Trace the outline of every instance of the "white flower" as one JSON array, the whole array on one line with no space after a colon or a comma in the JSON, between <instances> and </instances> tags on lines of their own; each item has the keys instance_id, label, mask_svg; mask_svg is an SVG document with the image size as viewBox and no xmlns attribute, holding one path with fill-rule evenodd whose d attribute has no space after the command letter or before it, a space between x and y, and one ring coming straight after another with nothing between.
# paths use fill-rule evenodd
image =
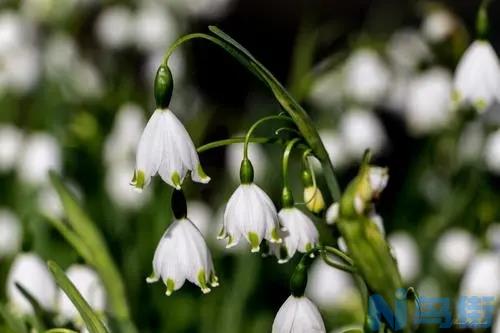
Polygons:
<instances>
[{"instance_id":1,"label":"white flower","mask_svg":"<svg viewBox=\"0 0 500 333\"><path fill-rule=\"evenodd\" d=\"M237 245L241 237L245 237L250 244L252 252L259 252L261 240L265 239L273 243L279 243L282 241L279 235L279 221L276 209L272 201L262 189L252 182L248 184L241 184L232 195L227 204L224 215L223 227L219 235L219 239L227 238L228 243L226 247L229 248Z\"/></svg>"},{"instance_id":2,"label":"white flower","mask_svg":"<svg viewBox=\"0 0 500 333\"><path fill-rule=\"evenodd\" d=\"M12 255L17 252L21 245L22 235L22 227L20 222L14 213L6 209L0 209L0 258Z\"/></svg>"},{"instance_id":3,"label":"white flower","mask_svg":"<svg viewBox=\"0 0 500 333\"><path fill-rule=\"evenodd\" d=\"M487 168L491 171L496 174L500 174L500 129L488 135L486 141L484 151L484 157Z\"/></svg>"},{"instance_id":4,"label":"white flower","mask_svg":"<svg viewBox=\"0 0 500 333\"><path fill-rule=\"evenodd\" d=\"M378 117L368 110L360 109L355 108L343 114L340 120L340 133L348 154L351 159L358 160L363 154L366 149L370 149L372 153L376 155L382 151L387 142L387 140L384 127Z\"/></svg>"},{"instance_id":5,"label":"white flower","mask_svg":"<svg viewBox=\"0 0 500 333\"><path fill-rule=\"evenodd\" d=\"M108 167L105 178L105 189L111 200L120 208L126 210L136 210L144 206L148 201L151 196L152 192L148 189L142 193L139 193L132 188L129 184L130 176L134 169L133 164L128 161L122 161L122 162Z\"/></svg>"},{"instance_id":6,"label":"white flower","mask_svg":"<svg viewBox=\"0 0 500 333\"><path fill-rule=\"evenodd\" d=\"M330 225L332 225L336 223L339 217L339 214L340 206L338 202L333 202L328 208L326 212L326 223Z\"/></svg>"},{"instance_id":7,"label":"white flower","mask_svg":"<svg viewBox=\"0 0 500 333\"><path fill-rule=\"evenodd\" d=\"M457 25L456 19L452 15L449 11L441 8L442 9L433 10L427 15L425 17L422 23L421 29L424 36L430 41L434 43L440 42L444 40L450 36L453 32Z\"/></svg>"},{"instance_id":8,"label":"white flower","mask_svg":"<svg viewBox=\"0 0 500 333\"><path fill-rule=\"evenodd\" d=\"M104 46L114 49L119 49L128 45L131 40L133 32L133 17L131 11L126 6L120 5L106 7L99 15L96 21L95 31L98 39Z\"/></svg>"},{"instance_id":9,"label":"white flower","mask_svg":"<svg viewBox=\"0 0 500 333\"><path fill-rule=\"evenodd\" d=\"M420 270L420 257L418 247L412 236L405 232L400 231L392 234L388 237L388 239L393 255L396 259L399 270L404 281L409 282L413 281L417 276Z\"/></svg>"},{"instance_id":10,"label":"white flower","mask_svg":"<svg viewBox=\"0 0 500 333\"><path fill-rule=\"evenodd\" d=\"M279 211L278 216L281 223L283 241L281 245L274 247L275 253L279 259L279 263L284 263L291 259L297 251L305 253L315 247L319 241L319 233L313 221L305 214L300 210L295 207L291 207L287 208L283 208Z\"/></svg>"},{"instance_id":11,"label":"white flower","mask_svg":"<svg viewBox=\"0 0 500 333\"><path fill-rule=\"evenodd\" d=\"M472 234L464 230L455 228L447 231L440 238L435 249L435 256L439 264L444 268L454 273L461 273L465 268L476 251L477 243Z\"/></svg>"},{"instance_id":12,"label":"white flower","mask_svg":"<svg viewBox=\"0 0 500 333\"><path fill-rule=\"evenodd\" d=\"M351 98L358 102L366 104L373 104L379 102L386 92L390 81L390 74L388 70L378 54L374 51L370 49L359 49L352 54L347 61L344 68L345 81L344 88L346 94Z\"/></svg>"},{"instance_id":13,"label":"white flower","mask_svg":"<svg viewBox=\"0 0 500 333\"><path fill-rule=\"evenodd\" d=\"M319 134L327 151L331 161L333 165L336 169L340 169L344 167L348 164L349 160L349 155L347 150L347 146L343 140L342 136L336 132L329 130L319 130ZM316 158L312 160L316 162Z\"/></svg>"},{"instance_id":14,"label":"white flower","mask_svg":"<svg viewBox=\"0 0 500 333\"><path fill-rule=\"evenodd\" d=\"M96 66L91 62L85 59L79 59L75 64L73 68L73 75L70 76L72 87L76 93L78 97L85 99L99 98L103 94L104 90L104 83L101 74Z\"/></svg>"},{"instance_id":15,"label":"white flower","mask_svg":"<svg viewBox=\"0 0 500 333\"><path fill-rule=\"evenodd\" d=\"M311 302L306 296L296 297L292 295L284 303L279 310L274 320L272 328L272 333L327 333L320 313L315 304Z\"/></svg>"},{"instance_id":16,"label":"white flower","mask_svg":"<svg viewBox=\"0 0 500 333\"><path fill-rule=\"evenodd\" d=\"M359 291L357 289L351 274L345 272L334 268L328 265L322 260L315 260L315 261L309 270L308 279L308 283L306 288L305 295L308 297L323 310L330 310L339 307L344 307L360 297Z\"/></svg>"},{"instance_id":17,"label":"white flower","mask_svg":"<svg viewBox=\"0 0 500 333\"><path fill-rule=\"evenodd\" d=\"M158 173L165 182L175 188L180 189L183 181L189 171L191 171L191 177L194 181L202 183L207 183L211 180L204 172L200 164L197 152L193 143L188 133L182 124L173 113L168 109L156 109L147 124L140 139L137 151L136 166L136 170L134 175L133 184L136 188L141 189L150 183L151 177Z\"/></svg>"},{"instance_id":18,"label":"white flower","mask_svg":"<svg viewBox=\"0 0 500 333\"><path fill-rule=\"evenodd\" d=\"M472 104L480 111L482 111L487 108L495 101L500 102L500 63L494 50L489 42L481 40L475 40L469 47L463 55L457 67L454 82L454 88L458 102Z\"/></svg>"},{"instance_id":19,"label":"white flower","mask_svg":"<svg viewBox=\"0 0 500 333\"><path fill-rule=\"evenodd\" d=\"M16 282L24 287L39 303L44 309L50 311L55 308L56 294L56 286L52 277L48 269L42 259L33 253L25 253L17 255L10 269L7 279L7 297L14 308L21 313L30 315L33 311L31 304L22 294L15 285Z\"/></svg>"},{"instance_id":20,"label":"white flower","mask_svg":"<svg viewBox=\"0 0 500 333\"><path fill-rule=\"evenodd\" d=\"M67 269L66 274L69 279L75 286L93 310L99 313L104 312L106 305L106 293L100 278L94 270L84 265L72 265ZM59 290L58 299L58 310L60 315L67 320L78 321L80 317L79 313L70 300L62 290Z\"/></svg>"},{"instance_id":21,"label":"white flower","mask_svg":"<svg viewBox=\"0 0 500 333\"><path fill-rule=\"evenodd\" d=\"M157 282L161 277L167 288L166 295L171 295L173 291L180 289L183 285L186 279L200 287L203 293L211 292L208 283L213 287L218 286L218 280L214 269L211 255L203 237L200 232L192 222L186 218L175 220L168 228L160 241L155 253L153 261L153 275L147 279L148 283Z\"/></svg>"},{"instance_id":22,"label":"white flower","mask_svg":"<svg viewBox=\"0 0 500 333\"><path fill-rule=\"evenodd\" d=\"M408 88L408 95L406 99L406 123L412 133L416 135L420 135L427 134L440 129L447 125L451 117L451 101L452 79L450 74L445 68L435 67L426 71L412 79Z\"/></svg>"},{"instance_id":23,"label":"white flower","mask_svg":"<svg viewBox=\"0 0 500 333\"><path fill-rule=\"evenodd\" d=\"M56 139L50 135L45 133L36 133L29 136L26 141L24 148L21 153L21 156L18 162L18 177L24 182L31 185L40 185L44 183L48 180L48 172L51 170L60 171L62 166L61 153L60 147Z\"/></svg>"},{"instance_id":24,"label":"white flower","mask_svg":"<svg viewBox=\"0 0 500 333\"><path fill-rule=\"evenodd\" d=\"M405 28L394 33L391 37L387 45L387 51L388 55L394 64L400 69L410 71L416 69L422 62L431 59L431 52L428 46L417 31L410 28Z\"/></svg>"},{"instance_id":25,"label":"white flower","mask_svg":"<svg viewBox=\"0 0 500 333\"><path fill-rule=\"evenodd\" d=\"M9 171L13 168L18 158L20 149L22 145L23 135L21 131L17 127L10 125L6 124L4 125L0 125L0 172L4 172Z\"/></svg>"},{"instance_id":26,"label":"white flower","mask_svg":"<svg viewBox=\"0 0 500 333\"><path fill-rule=\"evenodd\" d=\"M461 282L460 291L460 296L471 296L500 297L500 254L492 252L484 252L478 254L474 257L466 270Z\"/></svg>"},{"instance_id":27,"label":"white flower","mask_svg":"<svg viewBox=\"0 0 500 333\"><path fill-rule=\"evenodd\" d=\"M262 181L263 176L265 176L268 163L265 151L264 150L261 145L253 143L249 143L248 148L248 157L252 162L255 172L256 181ZM243 158L243 143L239 144L240 143L227 146L226 151L226 168L231 177L235 181L239 181L239 173L241 162Z\"/></svg>"}]
</instances>

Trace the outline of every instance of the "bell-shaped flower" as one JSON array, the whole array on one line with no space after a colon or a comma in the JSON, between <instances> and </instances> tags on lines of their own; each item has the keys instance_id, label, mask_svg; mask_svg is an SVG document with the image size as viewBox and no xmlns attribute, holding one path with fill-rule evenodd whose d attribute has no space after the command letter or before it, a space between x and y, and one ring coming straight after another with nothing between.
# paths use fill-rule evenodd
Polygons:
<instances>
[{"instance_id":1,"label":"bell-shaped flower","mask_svg":"<svg viewBox=\"0 0 500 333\"><path fill-rule=\"evenodd\" d=\"M282 243L279 233L279 221L276 209L273 203L266 193L258 186L254 182L241 184L232 195L227 204L224 214L223 226L218 238L221 239L227 239L227 249L237 245L241 237L245 237L250 244L252 253L260 251L260 244L264 238L272 243Z\"/></svg>"},{"instance_id":2,"label":"bell-shaped flower","mask_svg":"<svg viewBox=\"0 0 500 333\"><path fill-rule=\"evenodd\" d=\"M304 296L298 297L291 295L280 308L274 320L272 328L272 333L325 333L326 329L320 313L316 305Z\"/></svg>"},{"instance_id":3,"label":"bell-shaped flower","mask_svg":"<svg viewBox=\"0 0 500 333\"><path fill-rule=\"evenodd\" d=\"M191 177L194 181L202 183L208 183L210 179L204 172L201 166L196 149L187 131L170 109L159 109L155 110L145 128L138 145L136 161L136 168L132 182L132 185L139 189L149 184L151 178L157 174L168 184L177 189L180 189L183 181L189 170L191 173Z\"/></svg>"},{"instance_id":4,"label":"bell-shaped flower","mask_svg":"<svg viewBox=\"0 0 500 333\"><path fill-rule=\"evenodd\" d=\"M33 309L31 304L21 292L16 288L16 283L20 285L28 291L37 301L43 309L51 311L55 308L56 296L56 286L51 274L44 262L39 256L33 253L22 253L17 255L12 265L7 278L7 295L9 302L17 312L24 314L33 314Z\"/></svg>"},{"instance_id":5,"label":"bell-shaped flower","mask_svg":"<svg viewBox=\"0 0 500 333\"><path fill-rule=\"evenodd\" d=\"M292 206L293 207L282 208L278 214L282 227L282 233L283 241L281 246L275 246L274 249L279 263L284 263L291 259L297 251L305 253L312 249L319 241L319 233L313 221L305 214L297 208Z\"/></svg>"},{"instance_id":6,"label":"bell-shaped flower","mask_svg":"<svg viewBox=\"0 0 500 333\"><path fill-rule=\"evenodd\" d=\"M218 279L215 272L210 252L201 233L195 225L188 218L181 218L175 220L168 228L160 241L155 253L153 261L153 274L146 280L149 284L157 281L161 278L167 287L166 296L171 295L173 291L180 289L183 285L186 279L200 287L203 293L211 292L209 286L214 287L218 286Z\"/></svg>"},{"instance_id":7,"label":"bell-shaped flower","mask_svg":"<svg viewBox=\"0 0 500 333\"><path fill-rule=\"evenodd\" d=\"M458 102L472 104L480 111L482 111L489 107L495 101L500 102L500 64L497 55L489 42L484 40L475 40L469 47L463 55L457 67L454 82L455 96Z\"/></svg>"}]
</instances>

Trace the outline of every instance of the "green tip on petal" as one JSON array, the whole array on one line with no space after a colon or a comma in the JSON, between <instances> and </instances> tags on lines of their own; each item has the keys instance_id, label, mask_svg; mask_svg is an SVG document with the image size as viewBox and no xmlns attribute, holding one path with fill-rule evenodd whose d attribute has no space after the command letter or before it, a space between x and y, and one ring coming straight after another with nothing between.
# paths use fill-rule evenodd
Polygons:
<instances>
[{"instance_id":1,"label":"green tip on petal","mask_svg":"<svg viewBox=\"0 0 500 333\"><path fill-rule=\"evenodd\" d=\"M197 279L202 292L205 294L209 293L211 291L209 287L207 285L205 270L204 271L203 269L198 272L198 277Z\"/></svg>"},{"instance_id":2,"label":"green tip on petal","mask_svg":"<svg viewBox=\"0 0 500 333\"><path fill-rule=\"evenodd\" d=\"M180 190L181 188L182 183L181 180L179 173L176 171L172 173L171 179L174 186L177 190Z\"/></svg>"},{"instance_id":3,"label":"green tip on petal","mask_svg":"<svg viewBox=\"0 0 500 333\"><path fill-rule=\"evenodd\" d=\"M486 101L483 99L478 99L474 104L475 108L480 112L486 109L487 105Z\"/></svg>"},{"instance_id":4,"label":"green tip on petal","mask_svg":"<svg viewBox=\"0 0 500 333\"><path fill-rule=\"evenodd\" d=\"M165 283L167 288L166 292L164 293L168 296L172 295L172 294L175 289L175 283L171 278L167 279Z\"/></svg>"},{"instance_id":5,"label":"green tip on petal","mask_svg":"<svg viewBox=\"0 0 500 333\"><path fill-rule=\"evenodd\" d=\"M202 167L201 164L198 164L197 168L197 172L203 184L204 183L208 183L211 179L205 172Z\"/></svg>"},{"instance_id":6,"label":"green tip on petal","mask_svg":"<svg viewBox=\"0 0 500 333\"><path fill-rule=\"evenodd\" d=\"M305 247L305 252L308 252L312 250L314 246L310 243L307 243Z\"/></svg>"},{"instance_id":7,"label":"green tip on petal","mask_svg":"<svg viewBox=\"0 0 500 333\"><path fill-rule=\"evenodd\" d=\"M227 249L231 248L237 245L237 242L235 242L233 237L231 235L227 234L226 233L227 240L228 238L226 248Z\"/></svg>"},{"instance_id":8,"label":"green tip on petal","mask_svg":"<svg viewBox=\"0 0 500 333\"><path fill-rule=\"evenodd\" d=\"M221 240L222 239L226 238L227 236L226 231L225 233L225 229L223 226L217 236L217 239Z\"/></svg>"},{"instance_id":9,"label":"green tip on petal","mask_svg":"<svg viewBox=\"0 0 500 333\"><path fill-rule=\"evenodd\" d=\"M251 247L251 252L254 253L259 252L260 250L260 243L259 236L254 232L249 232L248 235L248 239L250 243Z\"/></svg>"},{"instance_id":10,"label":"green tip on petal","mask_svg":"<svg viewBox=\"0 0 500 333\"><path fill-rule=\"evenodd\" d=\"M131 185L135 187L136 189L141 190L144 188L145 184L145 175L143 171L141 170L135 170L131 183Z\"/></svg>"},{"instance_id":11,"label":"green tip on petal","mask_svg":"<svg viewBox=\"0 0 500 333\"><path fill-rule=\"evenodd\" d=\"M271 236L271 242L274 243L281 244L282 242L282 238L281 238L279 233L277 229L275 227L272 231Z\"/></svg>"},{"instance_id":12,"label":"green tip on petal","mask_svg":"<svg viewBox=\"0 0 500 333\"><path fill-rule=\"evenodd\" d=\"M289 257L287 248L285 246L281 246L279 250L279 257L278 262L279 264L283 264L289 261L290 258Z\"/></svg>"},{"instance_id":13,"label":"green tip on petal","mask_svg":"<svg viewBox=\"0 0 500 333\"><path fill-rule=\"evenodd\" d=\"M219 280L217 276L216 276L214 272L212 272L210 276L210 285L213 287L218 287L219 285Z\"/></svg>"},{"instance_id":14,"label":"green tip on petal","mask_svg":"<svg viewBox=\"0 0 500 333\"><path fill-rule=\"evenodd\" d=\"M154 283L158 281L159 279L159 277L153 272L150 276L146 278L146 282L149 283Z\"/></svg>"}]
</instances>

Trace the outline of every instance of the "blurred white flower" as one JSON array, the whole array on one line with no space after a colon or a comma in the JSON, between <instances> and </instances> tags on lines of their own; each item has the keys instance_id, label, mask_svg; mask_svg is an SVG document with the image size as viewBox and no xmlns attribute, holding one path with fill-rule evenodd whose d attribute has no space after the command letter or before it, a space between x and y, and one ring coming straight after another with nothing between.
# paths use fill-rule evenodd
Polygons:
<instances>
[{"instance_id":1,"label":"blurred white flower","mask_svg":"<svg viewBox=\"0 0 500 333\"><path fill-rule=\"evenodd\" d=\"M500 253L488 252L482 252L475 255L466 270L461 282L460 289L460 296L479 296L500 297Z\"/></svg>"},{"instance_id":2,"label":"blurred white flower","mask_svg":"<svg viewBox=\"0 0 500 333\"><path fill-rule=\"evenodd\" d=\"M466 124L460 135L458 142L457 154L460 162L465 163L475 163L482 158L483 147L484 139L485 134L484 133L483 124L479 121L473 121Z\"/></svg>"},{"instance_id":3,"label":"blurred white flower","mask_svg":"<svg viewBox=\"0 0 500 333\"><path fill-rule=\"evenodd\" d=\"M134 34L135 42L139 49L146 51L164 50L178 37L179 31L173 15L166 6L161 6L160 4L148 3L144 3L139 7L134 24Z\"/></svg>"},{"instance_id":4,"label":"blurred white flower","mask_svg":"<svg viewBox=\"0 0 500 333\"><path fill-rule=\"evenodd\" d=\"M484 157L487 168L492 172L496 174L500 174L500 129L488 135L486 141L484 151Z\"/></svg>"},{"instance_id":5,"label":"blurred white flower","mask_svg":"<svg viewBox=\"0 0 500 333\"><path fill-rule=\"evenodd\" d=\"M64 211L63 206L57 193L53 187L49 185L45 186L39 191L37 201L38 210L42 213L52 217L60 218L64 216Z\"/></svg>"},{"instance_id":6,"label":"blurred white flower","mask_svg":"<svg viewBox=\"0 0 500 333\"><path fill-rule=\"evenodd\" d=\"M357 289L351 274L334 268L329 266L322 260L315 260L309 271L308 278L308 282L305 294L316 304L323 310L330 310L339 307L345 306L346 303L350 302L355 298L359 298L359 292Z\"/></svg>"},{"instance_id":7,"label":"blurred white flower","mask_svg":"<svg viewBox=\"0 0 500 333\"><path fill-rule=\"evenodd\" d=\"M45 69L49 78L55 79L59 79L62 77L69 77L74 66L77 62L79 58L78 49L74 40L71 36L61 33L57 33L49 36L45 46L43 58Z\"/></svg>"},{"instance_id":8,"label":"blurred white flower","mask_svg":"<svg viewBox=\"0 0 500 333\"><path fill-rule=\"evenodd\" d=\"M23 141L23 135L20 129L12 125L8 124L0 124L0 172L6 172L11 170L16 164L19 157L19 153L21 149Z\"/></svg>"},{"instance_id":9,"label":"blurred white flower","mask_svg":"<svg viewBox=\"0 0 500 333\"><path fill-rule=\"evenodd\" d=\"M403 280L408 283L414 281L420 271L420 256L418 247L412 236L406 232L400 231L391 234L388 238L389 243L392 249L393 256L395 257L400 272Z\"/></svg>"},{"instance_id":10,"label":"blurred white flower","mask_svg":"<svg viewBox=\"0 0 500 333\"><path fill-rule=\"evenodd\" d=\"M48 181L48 173L51 169L57 172L61 171L62 165L62 156L61 149L56 139L47 133L40 132L32 134L27 138L24 146L21 152L21 156L18 162L17 170L20 180L30 185L36 186L44 183Z\"/></svg>"},{"instance_id":11,"label":"blurred white flower","mask_svg":"<svg viewBox=\"0 0 500 333\"><path fill-rule=\"evenodd\" d=\"M136 169L132 183L139 191L149 184L152 176L159 174L166 183L175 188L180 189L185 177L190 170L192 180L201 183L207 183L211 180L204 172L201 166L197 152L191 138L183 125L170 109L156 109L147 124L142 134L137 148Z\"/></svg>"},{"instance_id":12,"label":"blurred white flower","mask_svg":"<svg viewBox=\"0 0 500 333\"><path fill-rule=\"evenodd\" d=\"M452 79L450 74L445 68L434 67L417 76L410 82L408 94L406 101L406 122L410 132L416 135L424 135L443 128L448 124L451 118L451 101Z\"/></svg>"},{"instance_id":13,"label":"blurred white flower","mask_svg":"<svg viewBox=\"0 0 500 333\"><path fill-rule=\"evenodd\" d=\"M434 43L438 43L448 38L453 32L457 24L455 19L449 11L442 8L430 11L425 17L422 23L421 30L423 34L429 41Z\"/></svg>"},{"instance_id":14,"label":"blurred white flower","mask_svg":"<svg viewBox=\"0 0 500 333\"><path fill-rule=\"evenodd\" d=\"M109 166L106 172L105 183L105 189L111 200L120 208L126 210L136 210L144 206L145 203L148 202L151 196L152 192L148 190L146 190L141 193L133 189L130 185L130 177L134 170L133 163L123 161L121 163L111 166Z\"/></svg>"},{"instance_id":15,"label":"blurred white flower","mask_svg":"<svg viewBox=\"0 0 500 333\"><path fill-rule=\"evenodd\" d=\"M84 59L80 59L73 67L73 75L69 77L72 79L72 84L73 88L78 96L85 99L99 98L102 94L105 88L103 80L100 73L98 69L94 64L89 61Z\"/></svg>"},{"instance_id":16,"label":"blurred white flower","mask_svg":"<svg viewBox=\"0 0 500 333\"><path fill-rule=\"evenodd\" d=\"M4 10L0 15L0 55L8 54L11 50L21 48L27 44L33 43L33 28L28 22L24 20L22 16L12 11Z\"/></svg>"},{"instance_id":17,"label":"blurred white flower","mask_svg":"<svg viewBox=\"0 0 500 333\"><path fill-rule=\"evenodd\" d=\"M163 236L155 252L153 263L153 274L146 280L149 284L157 281L161 278L164 282L167 288L166 295L168 296L182 287L186 279L200 287L203 293L210 292L209 284L213 287L218 287L218 279L215 273L210 252L200 232L192 222L186 218L175 220L169 227Z\"/></svg>"},{"instance_id":18,"label":"blurred white flower","mask_svg":"<svg viewBox=\"0 0 500 333\"><path fill-rule=\"evenodd\" d=\"M326 222L327 224L332 225L336 223L338 219L340 206L338 202L333 202L328 208L326 212L326 218L325 216Z\"/></svg>"},{"instance_id":19,"label":"blurred white flower","mask_svg":"<svg viewBox=\"0 0 500 333\"><path fill-rule=\"evenodd\" d=\"M486 236L490 245L495 251L500 252L500 223L492 223L488 228L486 234Z\"/></svg>"},{"instance_id":20,"label":"blurred white flower","mask_svg":"<svg viewBox=\"0 0 500 333\"><path fill-rule=\"evenodd\" d=\"M297 252L305 253L315 247L319 242L319 233L313 221L309 217L296 207L291 207L287 208L283 208L279 211L278 215L282 228L282 233L283 242L279 245L272 246L279 263L284 263L289 261L295 254Z\"/></svg>"},{"instance_id":21,"label":"blurred white flower","mask_svg":"<svg viewBox=\"0 0 500 333\"><path fill-rule=\"evenodd\" d=\"M395 66L403 70L411 71L417 69L419 65L425 61L429 61L432 56L429 46L425 42L419 32L410 28L406 28L395 32L391 37L387 45L386 50L389 57Z\"/></svg>"},{"instance_id":22,"label":"blurred white flower","mask_svg":"<svg viewBox=\"0 0 500 333\"><path fill-rule=\"evenodd\" d=\"M192 200L187 202L188 211L187 215L190 220L194 223L204 237L209 237L210 228L213 223L213 218L214 214L212 208L206 203L202 201Z\"/></svg>"},{"instance_id":23,"label":"blurred white flower","mask_svg":"<svg viewBox=\"0 0 500 333\"><path fill-rule=\"evenodd\" d=\"M384 127L378 117L373 113L367 110L355 108L347 111L341 116L339 127L340 132L344 146L350 158L357 161L361 158L366 149L370 149L372 153L376 155L382 152L387 143L387 139Z\"/></svg>"},{"instance_id":24,"label":"blurred white flower","mask_svg":"<svg viewBox=\"0 0 500 333\"><path fill-rule=\"evenodd\" d=\"M0 259L6 257L10 256L14 254L20 249L22 240L22 226L19 220L15 214L9 210L0 208Z\"/></svg>"},{"instance_id":25,"label":"blurred white flower","mask_svg":"<svg viewBox=\"0 0 500 333\"><path fill-rule=\"evenodd\" d=\"M249 143L248 148L248 156L251 161L254 168L255 180L259 182L264 180L268 163L267 157L264 150L260 144L254 143ZM226 165L227 171L231 177L235 182L239 182L240 176L239 174L241 162L243 158L243 143L238 143L227 146L226 151Z\"/></svg>"},{"instance_id":26,"label":"blurred white flower","mask_svg":"<svg viewBox=\"0 0 500 333\"><path fill-rule=\"evenodd\" d=\"M134 161L134 155L144 127L145 125L144 113L141 107L132 103L124 103L119 109L115 117L112 129L105 141L103 152L103 158L108 167L122 163L127 163L129 164Z\"/></svg>"},{"instance_id":27,"label":"blurred white flower","mask_svg":"<svg viewBox=\"0 0 500 333\"><path fill-rule=\"evenodd\" d=\"M77 8L77 0L21 0L21 10L24 15L34 20L41 21L53 21L58 20L65 19L71 15L73 11Z\"/></svg>"},{"instance_id":28,"label":"blurred white flower","mask_svg":"<svg viewBox=\"0 0 500 333\"><path fill-rule=\"evenodd\" d=\"M327 333L320 312L314 303L304 296L298 297L291 295L280 308L274 320L272 328L272 333L306 333L304 332L313 333Z\"/></svg>"},{"instance_id":29,"label":"blurred white flower","mask_svg":"<svg viewBox=\"0 0 500 333\"><path fill-rule=\"evenodd\" d=\"M226 247L230 248L237 245L243 236L251 246L251 252L258 252L260 249L260 243L265 239L272 243L282 243L279 233L279 221L276 209L272 201L269 197L260 187L253 183L249 184L241 184L232 195L226 206L224 215L223 226L218 237L220 239L227 239L227 243Z\"/></svg>"},{"instance_id":30,"label":"blurred white flower","mask_svg":"<svg viewBox=\"0 0 500 333\"><path fill-rule=\"evenodd\" d=\"M102 10L96 20L95 31L97 38L102 45L111 49L120 49L128 46L131 42L133 37L134 31L133 15L130 9L124 5L114 5L106 7Z\"/></svg>"},{"instance_id":31,"label":"blurred white flower","mask_svg":"<svg viewBox=\"0 0 500 333\"><path fill-rule=\"evenodd\" d=\"M68 278L74 285L93 310L99 313L104 312L106 307L106 293L100 278L94 270L85 265L73 264L65 271ZM78 322L81 318L77 310L73 304L63 291L59 289L57 303L58 312L64 320Z\"/></svg>"},{"instance_id":32,"label":"blurred white flower","mask_svg":"<svg viewBox=\"0 0 500 333\"><path fill-rule=\"evenodd\" d=\"M472 234L465 230L454 228L446 231L439 239L436 246L434 254L437 261L444 269L454 273L460 273L465 269L477 248L477 244L476 240Z\"/></svg>"},{"instance_id":33,"label":"blurred white flower","mask_svg":"<svg viewBox=\"0 0 500 333\"><path fill-rule=\"evenodd\" d=\"M371 105L379 102L383 98L387 91L390 80L390 73L386 66L378 54L374 51L370 49L358 49L348 58L344 68L344 91L347 96L360 103Z\"/></svg>"},{"instance_id":34,"label":"blurred white flower","mask_svg":"<svg viewBox=\"0 0 500 333\"><path fill-rule=\"evenodd\" d=\"M341 169L345 167L349 162L349 158L347 150L347 146L343 140L343 137L336 132L331 130L323 129L318 132L333 165L337 169ZM317 164L319 165L319 161Z\"/></svg>"},{"instance_id":35,"label":"blurred white flower","mask_svg":"<svg viewBox=\"0 0 500 333\"><path fill-rule=\"evenodd\" d=\"M500 102L500 63L494 49L488 41L480 40L475 40L469 47L463 55L456 69L454 81L454 87L456 98L459 103L465 103L470 104L476 107L478 111L483 111L487 108L494 102Z\"/></svg>"},{"instance_id":36,"label":"blurred white flower","mask_svg":"<svg viewBox=\"0 0 500 333\"><path fill-rule=\"evenodd\" d=\"M51 311L55 309L56 295L56 285L47 267L42 259L37 255L33 253L22 253L17 255L10 269L7 279L7 295L9 303L19 312L23 314L29 314L33 313L32 307L28 300L25 298L15 285L16 282L24 287L39 303L45 310Z\"/></svg>"},{"instance_id":37,"label":"blurred white flower","mask_svg":"<svg viewBox=\"0 0 500 333\"><path fill-rule=\"evenodd\" d=\"M171 3L187 15L209 19L213 19L218 18L224 15L228 11L233 0L176 0Z\"/></svg>"},{"instance_id":38,"label":"blurred white flower","mask_svg":"<svg viewBox=\"0 0 500 333\"><path fill-rule=\"evenodd\" d=\"M342 90L338 88L341 87L343 83L342 78L343 78L341 70L331 70L326 73L318 77L312 84L309 97L313 104L322 110L331 112L333 114L341 101L342 101Z\"/></svg>"}]
</instances>

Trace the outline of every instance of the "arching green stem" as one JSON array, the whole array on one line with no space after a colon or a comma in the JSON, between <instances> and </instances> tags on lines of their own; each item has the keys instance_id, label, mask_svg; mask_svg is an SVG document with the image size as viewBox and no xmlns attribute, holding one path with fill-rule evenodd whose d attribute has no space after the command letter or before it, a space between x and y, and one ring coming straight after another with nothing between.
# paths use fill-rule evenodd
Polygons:
<instances>
[{"instance_id":1,"label":"arching green stem","mask_svg":"<svg viewBox=\"0 0 500 333\"><path fill-rule=\"evenodd\" d=\"M334 200L337 201L340 199L340 189L334 173L333 165L332 165L327 152L316 129L307 113L300 105L269 71L258 61L242 46L229 36L216 27L210 26L209 30L217 36L215 37L210 35L199 33L191 34L180 38L169 48L165 55L163 63L167 64L169 58L176 48L185 42L194 39L202 39L207 40L222 48L242 64L259 79L265 83L281 106L290 116L301 133L304 139L311 148L314 154L321 162L325 179Z\"/></svg>"},{"instance_id":2,"label":"arching green stem","mask_svg":"<svg viewBox=\"0 0 500 333\"><path fill-rule=\"evenodd\" d=\"M284 151L282 159L282 164L283 182L283 186L287 188L288 186L288 172L289 158L292 150L296 143L297 143L301 140L299 138L295 138L295 139L290 140L287 144Z\"/></svg>"},{"instance_id":3,"label":"arching green stem","mask_svg":"<svg viewBox=\"0 0 500 333\"><path fill-rule=\"evenodd\" d=\"M253 124L247 132L244 143L244 150L243 157L244 159L248 159L248 144L252 134L256 128L265 122L273 120L279 120L292 121L292 119L287 116L277 115L272 115L260 119Z\"/></svg>"},{"instance_id":4,"label":"arching green stem","mask_svg":"<svg viewBox=\"0 0 500 333\"><path fill-rule=\"evenodd\" d=\"M197 148L197 152L200 153L216 148L239 143L245 143L245 137L235 137L227 139L215 141L208 143ZM248 140L251 142L264 144L269 143L274 143L279 141L279 139L274 137L270 138L266 137L253 137Z\"/></svg>"},{"instance_id":5,"label":"arching green stem","mask_svg":"<svg viewBox=\"0 0 500 333\"><path fill-rule=\"evenodd\" d=\"M356 270L354 266L340 263L333 260L328 257L328 253L325 251L320 251L321 258L322 258L325 263L332 267L351 273L356 273Z\"/></svg>"}]
</instances>

